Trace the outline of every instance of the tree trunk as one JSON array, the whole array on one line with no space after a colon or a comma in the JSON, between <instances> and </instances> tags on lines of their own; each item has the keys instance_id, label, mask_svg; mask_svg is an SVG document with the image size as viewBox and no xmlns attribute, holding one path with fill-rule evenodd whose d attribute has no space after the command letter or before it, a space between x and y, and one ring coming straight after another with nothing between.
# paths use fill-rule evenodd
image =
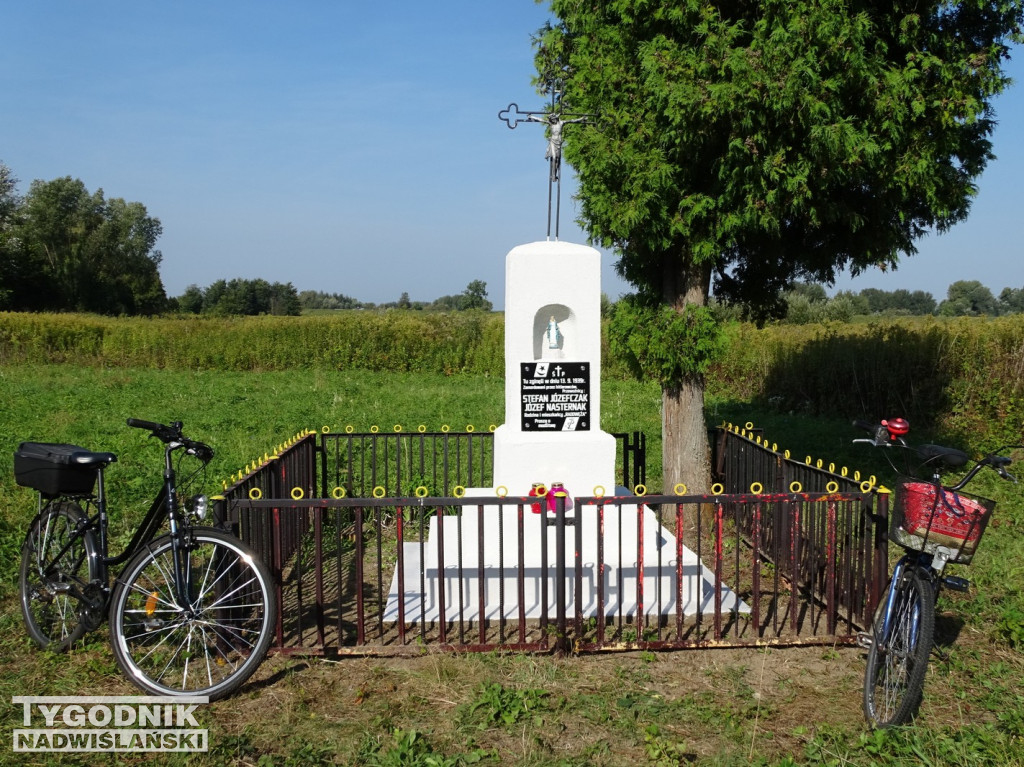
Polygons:
<instances>
[{"instance_id":1,"label":"tree trunk","mask_svg":"<svg viewBox=\"0 0 1024 767\"><path fill-rule=\"evenodd\" d=\"M682 382L679 386L663 388L662 413L663 447L663 493L673 493L678 484L685 484L688 493L709 493L711 483L710 451L704 414L704 379L699 375ZM664 275L663 300L677 311L683 311L687 305L706 305L710 287L711 264L695 265L686 259L683 269Z\"/></svg>"}]
</instances>

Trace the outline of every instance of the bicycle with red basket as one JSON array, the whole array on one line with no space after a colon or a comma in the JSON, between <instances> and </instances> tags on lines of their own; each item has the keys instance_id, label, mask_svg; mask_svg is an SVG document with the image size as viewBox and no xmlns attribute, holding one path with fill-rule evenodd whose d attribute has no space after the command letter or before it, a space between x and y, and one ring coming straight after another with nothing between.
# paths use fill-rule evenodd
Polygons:
<instances>
[{"instance_id":1,"label":"bicycle with red basket","mask_svg":"<svg viewBox=\"0 0 1024 767\"><path fill-rule=\"evenodd\" d=\"M889 527L889 539L905 551L894 567L890 584L878 608L871 631L858 636L859 644L868 650L863 699L864 714L872 727L887 728L904 724L914 718L921 700L927 666L934 640L935 602L942 587L966 593L970 581L944 573L947 564L970 564L996 503L962 490L983 468L990 467L1006 480L1017 481L1006 469L1013 459L993 453L984 457L955 485L942 485L941 471L962 468L972 460L964 451L932 444L909 446L904 439L910 428L906 420L898 417L875 425L857 420L854 425L871 433L871 439L857 439L853 442L901 450L909 460L915 456L922 467L932 472L929 480L916 479L897 468L890 452L885 455L899 476ZM999 452L1023 446L1003 447Z\"/></svg>"}]
</instances>

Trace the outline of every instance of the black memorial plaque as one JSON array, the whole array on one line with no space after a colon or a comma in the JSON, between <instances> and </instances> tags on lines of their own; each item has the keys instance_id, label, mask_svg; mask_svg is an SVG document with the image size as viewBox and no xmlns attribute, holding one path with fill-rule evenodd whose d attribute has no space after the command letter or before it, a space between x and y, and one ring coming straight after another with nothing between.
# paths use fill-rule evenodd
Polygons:
<instances>
[{"instance_id":1,"label":"black memorial plaque","mask_svg":"<svg viewBox=\"0 0 1024 767\"><path fill-rule=\"evenodd\" d=\"M521 363L521 379L522 431L588 431L590 427L591 406L590 397L590 363L552 361Z\"/></svg>"}]
</instances>

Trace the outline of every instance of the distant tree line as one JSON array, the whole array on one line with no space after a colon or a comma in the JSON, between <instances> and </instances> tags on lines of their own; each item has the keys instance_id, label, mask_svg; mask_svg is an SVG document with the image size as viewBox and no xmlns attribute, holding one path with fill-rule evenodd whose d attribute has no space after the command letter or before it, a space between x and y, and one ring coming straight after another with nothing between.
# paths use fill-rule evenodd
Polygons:
<instances>
[{"instance_id":1,"label":"distant tree line","mask_svg":"<svg viewBox=\"0 0 1024 767\"><path fill-rule=\"evenodd\" d=\"M82 182L69 176L48 181L34 180L23 197L16 193L17 181L8 167L0 161L0 310L29 311L80 311L111 315L151 315L164 311L169 304L158 271L162 253L154 247L163 230L159 219L149 216L144 204L106 197L101 189L91 194Z\"/></svg>"},{"instance_id":2,"label":"distant tree line","mask_svg":"<svg viewBox=\"0 0 1024 767\"><path fill-rule=\"evenodd\" d=\"M486 282L479 280L472 280L461 294L442 296L431 302L411 300L408 292L403 292L397 301L381 303L363 302L342 294L316 291L303 291L297 296L303 310L363 309L368 310L394 309L424 311L464 311L476 309L490 312L494 306L487 296Z\"/></svg>"},{"instance_id":3,"label":"distant tree line","mask_svg":"<svg viewBox=\"0 0 1024 767\"><path fill-rule=\"evenodd\" d=\"M1024 288L1004 288L997 298L991 290L977 281L956 281L948 287L946 299L939 302L928 291L899 289L891 291L869 288L857 292L841 291L830 299L821 283L797 283L783 295L787 309L783 323L798 324L826 321L846 322L856 316L921 316L925 315L946 316L993 316L1024 313ZM732 316L736 313L730 307L719 305L715 308L720 316Z\"/></svg>"},{"instance_id":4,"label":"distant tree line","mask_svg":"<svg viewBox=\"0 0 1024 767\"><path fill-rule=\"evenodd\" d=\"M195 285L188 286L184 294L176 299L179 312L184 313L222 315L301 315L302 306L299 296L291 283L271 283L262 279L245 279L237 278L227 281L220 279L203 289Z\"/></svg>"}]
</instances>

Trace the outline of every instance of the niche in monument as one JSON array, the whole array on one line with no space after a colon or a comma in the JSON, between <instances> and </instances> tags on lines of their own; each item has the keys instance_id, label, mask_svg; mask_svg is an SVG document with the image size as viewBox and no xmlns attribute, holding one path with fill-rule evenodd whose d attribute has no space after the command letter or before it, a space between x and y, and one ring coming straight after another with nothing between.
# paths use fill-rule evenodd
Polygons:
<instances>
[{"instance_id":1,"label":"niche in monument","mask_svg":"<svg viewBox=\"0 0 1024 767\"><path fill-rule=\"evenodd\" d=\"M533 356L535 360L546 359L571 359L578 355L574 352L579 339L576 317L570 308L562 304L549 304L542 307L535 313L533 325Z\"/></svg>"}]
</instances>

